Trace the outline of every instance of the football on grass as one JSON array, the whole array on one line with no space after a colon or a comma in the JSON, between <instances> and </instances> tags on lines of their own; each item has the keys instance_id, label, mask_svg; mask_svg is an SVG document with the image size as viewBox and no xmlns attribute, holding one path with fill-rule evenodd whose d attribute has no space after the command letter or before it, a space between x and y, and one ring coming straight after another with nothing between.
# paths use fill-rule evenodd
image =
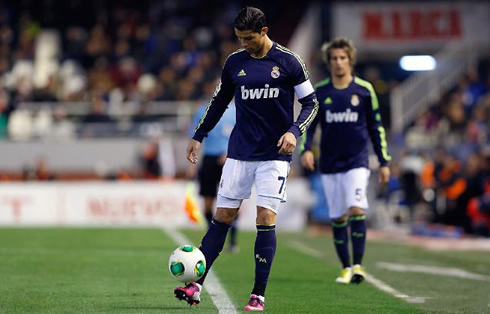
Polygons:
<instances>
[{"instance_id":1,"label":"football on grass","mask_svg":"<svg viewBox=\"0 0 490 314\"><path fill-rule=\"evenodd\" d=\"M205 258L202 252L197 248L191 245L183 245L174 250L170 256L169 261L169 270L172 276L179 281L185 283L189 283L194 282L201 278L204 274L206 269L206 263Z\"/></svg>"}]
</instances>

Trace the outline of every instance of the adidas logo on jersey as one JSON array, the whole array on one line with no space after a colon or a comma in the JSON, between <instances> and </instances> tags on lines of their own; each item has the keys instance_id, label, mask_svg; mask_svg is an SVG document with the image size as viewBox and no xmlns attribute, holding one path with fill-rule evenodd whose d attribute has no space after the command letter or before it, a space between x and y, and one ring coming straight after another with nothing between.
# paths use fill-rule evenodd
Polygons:
<instances>
[{"instance_id":1,"label":"adidas logo on jersey","mask_svg":"<svg viewBox=\"0 0 490 314\"><path fill-rule=\"evenodd\" d=\"M340 123L345 122L357 122L358 120L358 112L353 112L349 109L345 110L347 111L341 112L332 112L329 110L326 111L326 121L327 123L340 122Z\"/></svg>"},{"instance_id":2,"label":"adidas logo on jersey","mask_svg":"<svg viewBox=\"0 0 490 314\"><path fill-rule=\"evenodd\" d=\"M236 75L240 77L241 76L246 76L246 74L244 70L242 68L241 71Z\"/></svg>"},{"instance_id":3,"label":"adidas logo on jersey","mask_svg":"<svg viewBox=\"0 0 490 314\"><path fill-rule=\"evenodd\" d=\"M252 99L257 99L278 98L279 94L279 88L269 88L269 84L265 84L265 88L255 89L246 89L245 86L241 86L241 95L243 100Z\"/></svg>"}]
</instances>

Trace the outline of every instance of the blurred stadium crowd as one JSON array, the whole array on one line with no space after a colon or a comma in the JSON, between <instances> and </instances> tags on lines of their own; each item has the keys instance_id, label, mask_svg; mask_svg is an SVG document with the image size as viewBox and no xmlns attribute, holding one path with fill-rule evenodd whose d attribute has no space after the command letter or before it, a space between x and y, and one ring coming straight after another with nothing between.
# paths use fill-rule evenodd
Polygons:
<instances>
[{"instance_id":1,"label":"blurred stadium crowd","mask_svg":"<svg viewBox=\"0 0 490 314\"><path fill-rule=\"evenodd\" d=\"M80 1L70 0L52 9L52 1L8 1L0 5L0 139L8 141L49 138L60 139L96 136L122 136L117 131L123 124L147 121L163 123L167 111L155 109L156 102L172 102L170 106L181 106L183 102L202 102L211 94L225 58L239 47L232 30L234 14L245 4L240 1L223 2L219 1L140 1L136 4L131 1ZM403 208L407 208L408 220L438 222L462 227L466 232L488 235L490 227L490 139L489 135L490 95L490 61L484 58L475 68L469 69L456 86L444 94L441 101L427 108L402 134L390 134L390 148L394 156L392 182L377 195L395 210L394 219L403 220ZM360 61L357 73L372 83L379 97L385 126L390 127L389 92L403 77L390 70L390 66ZM285 46L305 8L304 4L292 2L280 7L264 2L260 6L268 16L273 38ZM159 163L157 146L151 140L141 153L143 174L139 178L159 179L163 168ZM20 177L29 180L50 180L58 177L47 170L47 161L40 159ZM316 76L327 75L319 57L314 57L310 67ZM114 126L106 133L88 129L91 124ZM131 174L122 174L118 178L131 179ZM324 77L312 77L316 82ZM129 131L124 136L134 136ZM328 33L322 36L329 39Z\"/></svg>"},{"instance_id":2,"label":"blurred stadium crowd","mask_svg":"<svg viewBox=\"0 0 490 314\"><path fill-rule=\"evenodd\" d=\"M460 227L454 234L465 232L489 236L490 224L490 66L488 59L481 62L478 67L469 69L465 75L459 79L458 84L444 94L440 101L427 108L417 118L406 130L401 141L402 145L392 165L393 177L384 194L389 203L394 196L394 201L406 208L409 218L413 222L431 221ZM441 233L441 230L429 230L423 228L417 231L422 234ZM397 147L397 140L393 139L392 146Z\"/></svg>"}]
</instances>

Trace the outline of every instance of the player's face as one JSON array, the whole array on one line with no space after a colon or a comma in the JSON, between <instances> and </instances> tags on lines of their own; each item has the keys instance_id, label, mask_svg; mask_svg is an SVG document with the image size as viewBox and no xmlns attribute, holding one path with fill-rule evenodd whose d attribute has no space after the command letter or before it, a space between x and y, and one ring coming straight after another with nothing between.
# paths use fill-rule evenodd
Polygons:
<instances>
[{"instance_id":1,"label":"player's face","mask_svg":"<svg viewBox=\"0 0 490 314\"><path fill-rule=\"evenodd\" d=\"M344 49L339 48L335 48L330 51L330 55L329 64L332 74L338 77L342 77L346 75L351 75L351 70L350 61L348 55Z\"/></svg>"},{"instance_id":2,"label":"player's face","mask_svg":"<svg viewBox=\"0 0 490 314\"><path fill-rule=\"evenodd\" d=\"M264 45L265 40L265 36L267 31L265 26L260 33L255 32L251 30L239 30L235 28L235 33L242 48L244 48L249 54L253 55L259 53L262 49Z\"/></svg>"}]
</instances>

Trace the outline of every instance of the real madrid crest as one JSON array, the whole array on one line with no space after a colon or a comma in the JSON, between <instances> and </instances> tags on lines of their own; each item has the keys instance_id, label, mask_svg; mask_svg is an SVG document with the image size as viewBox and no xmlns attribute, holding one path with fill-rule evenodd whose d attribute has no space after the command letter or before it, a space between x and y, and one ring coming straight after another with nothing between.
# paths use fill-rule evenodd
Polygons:
<instances>
[{"instance_id":1,"label":"real madrid crest","mask_svg":"<svg viewBox=\"0 0 490 314\"><path fill-rule=\"evenodd\" d=\"M271 73L271 77L274 78L278 78L280 75L279 68L278 66L274 66L272 69Z\"/></svg>"},{"instance_id":2,"label":"real madrid crest","mask_svg":"<svg viewBox=\"0 0 490 314\"><path fill-rule=\"evenodd\" d=\"M351 98L351 105L356 106L358 106L360 102L359 97L357 94L353 94Z\"/></svg>"}]
</instances>

